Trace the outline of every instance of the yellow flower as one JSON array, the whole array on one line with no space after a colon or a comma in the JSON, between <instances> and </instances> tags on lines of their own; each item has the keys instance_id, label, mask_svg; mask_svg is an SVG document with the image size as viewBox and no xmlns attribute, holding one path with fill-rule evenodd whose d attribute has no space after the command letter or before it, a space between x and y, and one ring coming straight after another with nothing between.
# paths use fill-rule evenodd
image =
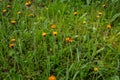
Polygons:
<instances>
[{"instance_id":1,"label":"yellow flower","mask_svg":"<svg viewBox=\"0 0 120 80\"><path fill-rule=\"evenodd\" d=\"M8 5L7 4L7 8L10 8L12 6Z\"/></svg>"},{"instance_id":2,"label":"yellow flower","mask_svg":"<svg viewBox=\"0 0 120 80\"><path fill-rule=\"evenodd\" d=\"M27 15L30 17L33 17L35 15L31 13L32 14Z\"/></svg>"},{"instance_id":3,"label":"yellow flower","mask_svg":"<svg viewBox=\"0 0 120 80\"><path fill-rule=\"evenodd\" d=\"M76 11L72 14L77 15L78 13Z\"/></svg>"},{"instance_id":4,"label":"yellow flower","mask_svg":"<svg viewBox=\"0 0 120 80\"><path fill-rule=\"evenodd\" d=\"M48 10L47 6L46 9L47 10Z\"/></svg>"},{"instance_id":5,"label":"yellow flower","mask_svg":"<svg viewBox=\"0 0 120 80\"><path fill-rule=\"evenodd\" d=\"M53 29L57 28L55 27L57 26L53 24L51 27Z\"/></svg>"},{"instance_id":6,"label":"yellow flower","mask_svg":"<svg viewBox=\"0 0 120 80\"><path fill-rule=\"evenodd\" d=\"M102 7L105 8L106 6L106 4L103 4Z\"/></svg>"},{"instance_id":7,"label":"yellow flower","mask_svg":"<svg viewBox=\"0 0 120 80\"><path fill-rule=\"evenodd\" d=\"M57 32L53 32L53 35L57 36L55 35L59 34Z\"/></svg>"},{"instance_id":8,"label":"yellow flower","mask_svg":"<svg viewBox=\"0 0 120 80\"><path fill-rule=\"evenodd\" d=\"M67 37L69 38L66 38L67 43L68 42L72 42L73 41L71 37Z\"/></svg>"},{"instance_id":9,"label":"yellow flower","mask_svg":"<svg viewBox=\"0 0 120 80\"><path fill-rule=\"evenodd\" d=\"M30 0L29 2L28 0L25 4L26 6L30 6L31 4Z\"/></svg>"},{"instance_id":10,"label":"yellow flower","mask_svg":"<svg viewBox=\"0 0 120 80\"><path fill-rule=\"evenodd\" d=\"M8 11L5 9L1 11L3 12L1 13L6 13Z\"/></svg>"},{"instance_id":11,"label":"yellow flower","mask_svg":"<svg viewBox=\"0 0 120 80\"><path fill-rule=\"evenodd\" d=\"M47 35L44 31L42 34L43 38L44 37Z\"/></svg>"},{"instance_id":12,"label":"yellow flower","mask_svg":"<svg viewBox=\"0 0 120 80\"><path fill-rule=\"evenodd\" d=\"M14 20L9 21L12 23L10 24L15 24L17 22Z\"/></svg>"},{"instance_id":13,"label":"yellow flower","mask_svg":"<svg viewBox=\"0 0 120 80\"><path fill-rule=\"evenodd\" d=\"M84 24L86 24L86 21L81 22Z\"/></svg>"},{"instance_id":14,"label":"yellow flower","mask_svg":"<svg viewBox=\"0 0 120 80\"><path fill-rule=\"evenodd\" d=\"M99 18L101 16L97 15L96 18Z\"/></svg>"},{"instance_id":15,"label":"yellow flower","mask_svg":"<svg viewBox=\"0 0 120 80\"><path fill-rule=\"evenodd\" d=\"M56 77L53 75L52 75L47 79L50 80L56 80Z\"/></svg>"},{"instance_id":16,"label":"yellow flower","mask_svg":"<svg viewBox=\"0 0 120 80\"><path fill-rule=\"evenodd\" d=\"M11 42L16 42L16 39L14 38L9 41Z\"/></svg>"},{"instance_id":17,"label":"yellow flower","mask_svg":"<svg viewBox=\"0 0 120 80\"><path fill-rule=\"evenodd\" d=\"M109 23L106 27L108 28L106 29L110 29L111 27L111 25Z\"/></svg>"},{"instance_id":18,"label":"yellow flower","mask_svg":"<svg viewBox=\"0 0 120 80\"><path fill-rule=\"evenodd\" d=\"M14 48L15 44L11 43L10 45L9 43L9 48Z\"/></svg>"},{"instance_id":19,"label":"yellow flower","mask_svg":"<svg viewBox=\"0 0 120 80\"><path fill-rule=\"evenodd\" d=\"M19 15L23 13L19 11L19 12L16 13L19 14Z\"/></svg>"},{"instance_id":20,"label":"yellow flower","mask_svg":"<svg viewBox=\"0 0 120 80\"><path fill-rule=\"evenodd\" d=\"M98 15L102 15L102 12L98 12Z\"/></svg>"},{"instance_id":21,"label":"yellow flower","mask_svg":"<svg viewBox=\"0 0 120 80\"><path fill-rule=\"evenodd\" d=\"M98 70L97 66L96 68L95 66L94 71L97 72Z\"/></svg>"}]
</instances>

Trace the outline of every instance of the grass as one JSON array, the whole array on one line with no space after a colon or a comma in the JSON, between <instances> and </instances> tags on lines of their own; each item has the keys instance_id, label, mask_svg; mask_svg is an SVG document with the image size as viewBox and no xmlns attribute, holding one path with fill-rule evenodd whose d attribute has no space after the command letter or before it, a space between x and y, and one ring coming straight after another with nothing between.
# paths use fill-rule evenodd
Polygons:
<instances>
[{"instance_id":1,"label":"grass","mask_svg":"<svg viewBox=\"0 0 120 80\"><path fill-rule=\"evenodd\" d=\"M3 80L53 80L51 77L54 77L54 80L110 80L119 80L120 72L120 27L119 29L120 23L120 12L119 8L120 0L114 0L99 1L99 0L88 2L91 0L82 1L74 0L76 1L70 0L55 0L52 2L49 0L33 0L29 2L22 0L0 0L0 12L1 10L0 17L0 79Z\"/></svg>"}]
</instances>

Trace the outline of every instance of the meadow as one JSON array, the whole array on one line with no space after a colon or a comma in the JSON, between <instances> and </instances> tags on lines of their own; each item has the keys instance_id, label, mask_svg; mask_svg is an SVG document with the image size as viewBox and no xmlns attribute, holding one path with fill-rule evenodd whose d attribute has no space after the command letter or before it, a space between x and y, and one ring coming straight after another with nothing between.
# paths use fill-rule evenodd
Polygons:
<instances>
[{"instance_id":1,"label":"meadow","mask_svg":"<svg viewBox=\"0 0 120 80\"><path fill-rule=\"evenodd\" d=\"M119 80L120 78L120 8L120 0L0 0L0 58L0 80Z\"/></svg>"}]
</instances>

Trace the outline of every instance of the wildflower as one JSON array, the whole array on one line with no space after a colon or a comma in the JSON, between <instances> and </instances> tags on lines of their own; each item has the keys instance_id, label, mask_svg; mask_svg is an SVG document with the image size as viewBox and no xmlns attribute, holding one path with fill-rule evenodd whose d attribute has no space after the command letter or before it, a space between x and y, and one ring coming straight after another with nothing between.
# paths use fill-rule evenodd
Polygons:
<instances>
[{"instance_id":1,"label":"wildflower","mask_svg":"<svg viewBox=\"0 0 120 80\"><path fill-rule=\"evenodd\" d=\"M98 70L97 66L96 68L95 66L94 71L97 72Z\"/></svg>"},{"instance_id":2,"label":"wildflower","mask_svg":"<svg viewBox=\"0 0 120 80\"><path fill-rule=\"evenodd\" d=\"M59 34L57 32L53 32L53 35L57 36L55 35Z\"/></svg>"},{"instance_id":3,"label":"wildflower","mask_svg":"<svg viewBox=\"0 0 120 80\"><path fill-rule=\"evenodd\" d=\"M54 29L56 28L56 25L52 25L51 28Z\"/></svg>"},{"instance_id":4,"label":"wildflower","mask_svg":"<svg viewBox=\"0 0 120 80\"><path fill-rule=\"evenodd\" d=\"M19 11L19 12L16 13L19 14L19 15L23 13Z\"/></svg>"},{"instance_id":5,"label":"wildflower","mask_svg":"<svg viewBox=\"0 0 120 80\"><path fill-rule=\"evenodd\" d=\"M46 9L47 10L48 10L47 6Z\"/></svg>"},{"instance_id":6,"label":"wildflower","mask_svg":"<svg viewBox=\"0 0 120 80\"><path fill-rule=\"evenodd\" d=\"M1 11L3 12L1 13L6 13L8 11L5 9Z\"/></svg>"},{"instance_id":7,"label":"wildflower","mask_svg":"<svg viewBox=\"0 0 120 80\"><path fill-rule=\"evenodd\" d=\"M86 21L81 22L84 24L86 24Z\"/></svg>"},{"instance_id":8,"label":"wildflower","mask_svg":"<svg viewBox=\"0 0 120 80\"><path fill-rule=\"evenodd\" d=\"M98 12L98 15L102 15L102 12Z\"/></svg>"},{"instance_id":9,"label":"wildflower","mask_svg":"<svg viewBox=\"0 0 120 80\"><path fill-rule=\"evenodd\" d=\"M96 18L99 18L101 16L97 15Z\"/></svg>"},{"instance_id":10,"label":"wildflower","mask_svg":"<svg viewBox=\"0 0 120 80\"><path fill-rule=\"evenodd\" d=\"M52 75L47 79L50 80L56 80L56 77L53 75Z\"/></svg>"},{"instance_id":11,"label":"wildflower","mask_svg":"<svg viewBox=\"0 0 120 80\"><path fill-rule=\"evenodd\" d=\"M47 35L44 31L42 34L43 38L44 37Z\"/></svg>"},{"instance_id":12,"label":"wildflower","mask_svg":"<svg viewBox=\"0 0 120 80\"><path fill-rule=\"evenodd\" d=\"M14 20L9 21L12 23L10 24L15 24L17 22Z\"/></svg>"},{"instance_id":13,"label":"wildflower","mask_svg":"<svg viewBox=\"0 0 120 80\"><path fill-rule=\"evenodd\" d=\"M76 11L72 14L77 15L78 13Z\"/></svg>"},{"instance_id":14,"label":"wildflower","mask_svg":"<svg viewBox=\"0 0 120 80\"><path fill-rule=\"evenodd\" d=\"M11 43L10 45L9 43L9 48L14 48L15 44Z\"/></svg>"},{"instance_id":15,"label":"wildflower","mask_svg":"<svg viewBox=\"0 0 120 80\"><path fill-rule=\"evenodd\" d=\"M14 38L9 41L11 42L16 42L16 39Z\"/></svg>"},{"instance_id":16,"label":"wildflower","mask_svg":"<svg viewBox=\"0 0 120 80\"><path fill-rule=\"evenodd\" d=\"M10 8L12 6L8 5L7 4L7 8Z\"/></svg>"},{"instance_id":17,"label":"wildflower","mask_svg":"<svg viewBox=\"0 0 120 80\"><path fill-rule=\"evenodd\" d=\"M25 4L26 6L30 6L31 4L30 0L29 2L28 0Z\"/></svg>"},{"instance_id":18,"label":"wildflower","mask_svg":"<svg viewBox=\"0 0 120 80\"><path fill-rule=\"evenodd\" d=\"M34 16L34 15L32 13L27 16L32 17Z\"/></svg>"},{"instance_id":19,"label":"wildflower","mask_svg":"<svg viewBox=\"0 0 120 80\"><path fill-rule=\"evenodd\" d=\"M111 27L111 25L109 23L106 27L108 28L106 29L110 29Z\"/></svg>"},{"instance_id":20,"label":"wildflower","mask_svg":"<svg viewBox=\"0 0 120 80\"><path fill-rule=\"evenodd\" d=\"M71 37L67 37L69 38L66 38L67 43L68 42L72 42L73 41Z\"/></svg>"},{"instance_id":21,"label":"wildflower","mask_svg":"<svg viewBox=\"0 0 120 80\"><path fill-rule=\"evenodd\" d=\"M103 4L102 7L105 8L106 6L106 4Z\"/></svg>"}]
</instances>

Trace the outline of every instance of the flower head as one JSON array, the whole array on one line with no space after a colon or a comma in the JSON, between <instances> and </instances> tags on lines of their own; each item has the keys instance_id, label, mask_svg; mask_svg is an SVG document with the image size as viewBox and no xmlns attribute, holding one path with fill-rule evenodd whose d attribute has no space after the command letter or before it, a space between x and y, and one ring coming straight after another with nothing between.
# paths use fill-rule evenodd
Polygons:
<instances>
[{"instance_id":1,"label":"flower head","mask_svg":"<svg viewBox=\"0 0 120 80\"><path fill-rule=\"evenodd\" d=\"M84 24L86 24L86 21L81 22Z\"/></svg>"},{"instance_id":2,"label":"flower head","mask_svg":"<svg viewBox=\"0 0 120 80\"><path fill-rule=\"evenodd\" d=\"M67 37L66 40L66 41L71 43L73 41L71 37Z\"/></svg>"},{"instance_id":3,"label":"flower head","mask_svg":"<svg viewBox=\"0 0 120 80\"><path fill-rule=\"evenodd\" d=\"M96 68L95 66L94 71L97 72L98 70L97 66Z\"/></svg>"},{"instance_id":4,"label":"flower head","mask_svg":"<svg viewBox=\"0 0 120 80\"><path fill-rule=\"evenodd\" d=\"M106 6L106 4L103 4L102 7L105 8Z\"/></svg>"},{"instance_id":5,"label":"flower head","mask_svg":"<svg viewBox=\"0 0 120 80\"><path fill-rule=\"evenodd\" d=\"M10 45L9 43L9 48L14 48L15 44L11 43Z\"/></svg>"},{"instance_id":6,"label":"flower head","mask_svg":"<svg viewBox=\"0 0 120 80\"><path fill-rule=\"evenodd\" d=\"M16 13L19 14L19 15L23 13L19 11L19 12Z\"/></svg>"},{"instance_id":7,"label":"flower head","mask_svg":"<svg viewBox=\"0 0 120 80\"><path fill-rule=\"evenodd\" d=\"M17 39L13 38L9 41L13 43L14 42L16 42L16 40Z\"/></svg>"},{"instance_id":8,"label":"flower head","mask_svg":"<svg viewBox=\"0 0 120 80\"><path fill-rule=\"evenodd\" d=\"M102 12L98 12L98 15L102 15Z\"/></svg>"},{"instance_id":9,"label":"flower head","mask_svg":"<svg viewBox=\"0 0 120 80\"><path fill-rule=\"evenodd\" d=\"M111 27L111 25L109 24L105 27L108 29L112 28Z\"/></svg>"},{"instance_id":10,"label":"flower head","mask_svg":"<svg viewBox=\"0 0 120 80\"><path fill-rule=\"evenodd\" d=\"M5 9L1 11L3 12L1 13L6 13L8 11Z\"/></svg>"},{"instance_id":11,"label":"flower head","mask_svg":"<svg viewBox=\"0 0 120 80\"><path fill-rule=\"evenodd\" d=\"M15 24L17 22L15 20L11 20L10 22L11 24Z\"/></svg>"},{"instance_id":12,"label":"flower head","mask_svg":"<svg viewBox=\"0 0 120 80\"><path fill-rule=\"evenodd\" d=\"M51 28L54 29L56 28L56 25L52 24L54 25L51 25Z\"/></svg>"},{"instance_id":13,"label":"flower head","mask_svg":"<svg viewBox=\"0 0 120 80\"><path fill-rule=\"evenodd\" d=\"M31 13L27 16L32 17L35 15Z\"/></svg>"},{"instance_id":14,"label":"flower head","mask_svg":"<svg viewBox=\"0 0 120 80\"><path fill-rule=\"evenodd\" d=\"M42 34L43 37L46 37L47 34L44 32Z\"/></svg>"},{"instance_id":15,"label":"flower head","mask_svg":"<svg viewBox=\"0 0 120 80\"><path fill-rule=\"evenodd\" d=\"M98 16L97 14L96 18L100 18L99 14Z\"/></svg>"},{"instance_id":16,"label":"flower head","mask_svg":"<svg viewBox=\"0 0 120 80\"><path fill-rule=\"evenodd\" d=\"M72 14L77 15L78 13L76 11Z\"/></svg>"},{"instance_id":17,"label":"flower head","mask_svg":"<svg viewBox=\"0 0 120 80\"><path fill-rule=\"evenodd\" d=\"M50 80L56 80L56 77L53 75L52 75L47 79Z\"/></svg>"},{"instance_id":18,"label":"flower head","mask_svg":"<svg viewBox=\"0 0 120 80\"><path fill-rule=\"evenodd\" d=\"M27 1L25 4L26 6L30 6L31 5L31 1Z\"/></svg>"},{"instance_id":19,"label":"flower head","mask_svg":"<svg viewBox=\"0 0 120 80\"><path fill-rule=\"evenodd\" d=\"M12 6L8 5L7 4L7 8L10 8Z\"/></svg>"},{"instance_id":20,"label":"flower head","mask_svg":"<svg viewBox=\"0 0 120 80\"><path fill-rule=\"evenodd\" d=\"M59 34L57 32L53 32L53 35L57 36L55 35Z\"/></svg>"}]
</instances>

